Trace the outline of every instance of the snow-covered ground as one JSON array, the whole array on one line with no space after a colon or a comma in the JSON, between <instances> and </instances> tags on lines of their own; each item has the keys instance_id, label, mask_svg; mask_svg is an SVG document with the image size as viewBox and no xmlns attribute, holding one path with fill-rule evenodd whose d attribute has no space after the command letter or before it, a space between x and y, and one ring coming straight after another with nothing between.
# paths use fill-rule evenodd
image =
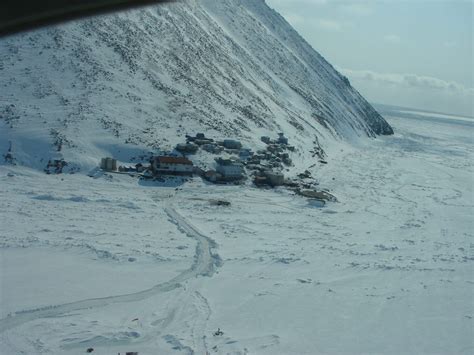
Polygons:
<instances>
[{"instance_id":1,"label":"snow-covered ground","mask_svg":"<svg viewBox=\"0 0 474 355\"><path fill-rule=\"evenodd\" d=\"M0 290L0 326L2 354L82 354L91 346L96 354L115 354L133 350L143 354L323 354L472 354L474 350L474 295L473 191L474 123L465 120L430 118L428 114L422 120L392 116L386 118L396 131L395 135L365 141L357 146L341 145L341 151L329 157L329 163L316 173L321 186L330 189L340 201L319 209L286 190L261 190L247 186L212 186L196 180L170 187L143 185L127 175L93 178L81 174L52 176L22 167L0 166ZM231 207L210 206L209 199L229 199ZM219 337L212 334L219 328L225 333Z\"/></svg>"}]
</instances>

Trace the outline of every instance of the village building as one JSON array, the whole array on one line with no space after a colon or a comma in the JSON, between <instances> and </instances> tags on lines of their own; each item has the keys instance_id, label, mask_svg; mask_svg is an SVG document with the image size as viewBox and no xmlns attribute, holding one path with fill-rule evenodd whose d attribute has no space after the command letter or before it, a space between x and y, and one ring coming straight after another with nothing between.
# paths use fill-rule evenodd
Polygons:
<instances>
[{"instance_id":1,"label":"village building","mask_svg":"<svg viewBox=\"0 0 474 355\"><path fill-rule=\"evenodd\" d=\"M261 171L255 173L254 182L255 185L260 186L269 186L273 187L280 186L285 184L285 180L284 175L280 172L274 171L270 169L266 169L268 170L259 170Z\"/></svg>"},{"instance_id":2,"label":"village building","mask_svg":"<svg viewBox=\"0 0 474 355\"><path fill-rule=\"evenodd\" d=\"M222 175L222 179L229 181L234 180L239 180L243 178L244 171L241 163L234 160L218 158L216 159L217 165L216 172Z\"/></svg>"},{"instance_id":3,"label":"village building","mask_svg":"<svg viewBox=\"0 0 474 355\"><path fill-rule=\"evenodd\" d=\"M175 149L180 152L182 153L186 153L190 154L194 153L198 150L198 146L196 144L192 143L180 143L179 145L178 143Z\"/></svg>"},{"instance_id":4,"label":"village building","mask_svg":"<svg viewBox=\"0 0 474 355\"><path fill-rule=\"evenodd\" d=\"M261 163L261 158L260 158L257 156L253 155L253 156L249 158L246 162L248 163L246 164L255 164L257 165Z\"/></svg>"},{"instance_id":5,"label":"village building","mask_svg":"<svg viewBox=\"0 0 474 355\"><path fill-rule=\"evenodd\" d=\"M285 148L281 145L277 144L268 144L266 148L268 152L273 153L271 154L276 154L281 153L284 149Z\"/></svg>"},{"instance_id":6,"label":"village building","mask_svg":"<svg viewBox=\"0 0 474 355\"><path fill-rule=\"evenodd\" d=\"M194 166L193 169L193 174L199 176L204 176L205 172L205 170L197 166Z\"/></svg>"},{"instance_id":7,"label":"village building","mask_svg":"<svg viewBox=\"0 0 474 355\"><path fill-rule=\"evenodd\" d=\"M121 172L128 172L133 170L131 166L125 166L121 165L118 167L118 171Z\"/></svg>"},{"instance_id":8,"label":"village building","mask_svg":"<svg viewBox=\"0 0 474 355\"><path fill-rule=\"evenodd\" d=\"M246 165L247 169L252 170L259 170L261 167L259 163L257 163L251 162Z\"/></svg>"},{"instance_id":9,"label":"village building","mask_svg":"<svg viewBox=\"0 0 474 355\"><path fill-rule=\"evenodd\" d=\"M193 142L198 145L201 146L205 144L209 144L214 142L214 140L210 138L206 138L204 134L202 133L198 133L194 139L193 137Z\"/></svg>"},{"instance_id":10,"label":"village building","mask_svg":"<svg viewBox=\"0 0 474 355\"><path fill-rule=\"evenodd\" d=\"M257 175L256 174L253 181L256 186L263 186L268 184L268 180L265 176Z\"/></svg>"},{"instance_id":11,"label":"village building","mask_svg":"<svg viewBox=\"0 0 474 355\"><path fill-rule=\"evenodd\" d=\"M116 171L117 169L117 160L113 158L107 157L101 159L100 167L102 170L109 171Z\"/></svg>"},{"instance_id":12,"label":"village building","mask_svg":"<svg viewBox=\"0 0 474 355\"><path fill-rule=\"evenodd\" d=\"M194 144L196 144L196 145L200 146L213 143L213 140L211 139L196 139L195 141L194 139Z\"/></svg>"},{"instance_id":13,"label":"village building","mask_svg":"<svg viewBox=\"0 0 474 355\"><path fill-rule=\"evenodd\" d=\"M196 137L191 136L187 134L185 136L186 140L189 144L189 142L194 142L196 139Z\"/></svg>"},{"instance_id":14,"label":"village building","mask_svg":"<svg viewBox=\"0 0 474 355\"><path fill-rule=\"evenodd\" d=\"M137 163L139 164L131 165L121 165L118 167L118 171L124 173L141 173L145 172L147 168L141 163Z\"/></svg>"},{"instance_id":15,"label":"village building","mask_svg":"<svg viewBox=\"0 0 474 355\"><path fill-rule=\"evenodd\" d=\"M188 159L184 157L162 156L158 156L153 158L151 164L151 168L154 174L163 175L186 175L193 176L193 162Z\"/></svg>"},{"instance_id":16,"label":"village building","mask_svg":"<svg viewBox=\"0 0 474 355\"><path fill-rule=\"evenodd\" d=\"M230 139L225 139L223 142L223 146L228 149L238 149L238 150L242 148L242 146L241 142L236 140Z\"/></svg>"},{"instance_id":17,"label":"village building","mask_svg":"<svg viewBox=\"0 0 474 355\"><path fill-rule=\"evenodd\" d=\"M204 173L204 178L209 181L215 183L222 179L222 175L218 173L214 170L210 170Z\"/></svg>"},{"instance_id":18,"label":"village building","mask_svg":"<svg viewBox=\"0 0 474 355\"><path fill-rule=\"evenodd\" d=\"M281 173L269 170L268 170L264 172L264 174L268 181L269 185L274 186L280 186L284 184L284 175Z\"/></svg>"},{"instance_id":19,"label":"village building","mask_svg":"<svg viewBox=\"0 0 474 355\"><path fill-rule=\"evenodd\" d=\"M210 138L205 137L205 134L203 133L197 133L195 137L188 135L185 136L188 143L194 143L200 145L210 143L212 143L214 140Z\"/></svg>"},{"instance_id":20,"label":"village building","mask_svg":"<svg viewBox=\"0 0 474 355\"><path fill-rule=\"evenodd\" d=\"M270 137L266 136L262 136L261 139L262 142L268 144L272 143L271 142L271 141Z\"/></svg>"},{"instance_id":21,"label":"village building","mask_svg":"<svg viewBox=\"0 0 474 355\"><path fill-rule=\"evenodd\" d=\"M202 148L203 150L213 154L217 154L221 153L223 149L222 147L212 143L208 143L210 144L206 144L202 145Z\"/></svg>"},{"instance_id":22,"label":"village building","mask_svg":"<svg viewBox=\"0 0 474 355\"><path fill-rule=\"evenodd\" d=\"M239 152L239 154L240 158L246 160L253 156L254 154L250 148L242 148Z\"/></svg>"},{"instance_id":23,"label":"village building","mask_svg":"<svg viewBox=\"0 0 474 355\"><path fill-rule=\"evenodd\" d=\"M278 139L278 143L286 145L288 144L288 137L287 139L284 135L284 133L278 133L279 137Z\"/></svg>"},{"instance_id":24,"label":"village building","mask_svg":"<svg viewBox=\"0 0 474 355\"><path fill-rule=\"evenodd\" d=\"M139 173L143 172L147 169L146 168L142 163L137 163L135 166L136 171Z\"/></svg>"}]
</instances>

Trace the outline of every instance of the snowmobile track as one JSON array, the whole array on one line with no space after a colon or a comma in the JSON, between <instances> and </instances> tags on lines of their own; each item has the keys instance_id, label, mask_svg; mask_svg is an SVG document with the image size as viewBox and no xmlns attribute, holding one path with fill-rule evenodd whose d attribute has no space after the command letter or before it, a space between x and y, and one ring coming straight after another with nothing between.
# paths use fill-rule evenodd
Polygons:
<instances>
[{"instance_id":1,"label":"snowmobile track","mask_svg":"<svg viewBox=\"0 0 474 355\"><path fill-rule=\"evenodd\" d=\"M0 333L36 319L56 317L79 310L97 308L116 303L123 303L140 301L148 298L156 294L173 290L181 286L181 283L198 276L211 276L220 262L219 256L211 254L211 249L216 246L215 242L201 233L180 214L176 210L170 203L165 205L165 211L168 215L171 222L175 224L189 237L195 239L197 243L194 259L194 263L187 269L169 281L156 285L148 289L134 293L99 298L95 298L57 305L28 310L19 311L0 320Z\"/></svg>"}]
</instances>

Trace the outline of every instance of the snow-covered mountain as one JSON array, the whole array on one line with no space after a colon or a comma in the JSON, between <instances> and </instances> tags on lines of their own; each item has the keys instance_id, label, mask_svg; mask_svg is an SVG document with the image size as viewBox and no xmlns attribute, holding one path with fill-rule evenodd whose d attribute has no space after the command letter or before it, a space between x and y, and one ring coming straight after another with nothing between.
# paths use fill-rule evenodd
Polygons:
<instances>
[{"instance_id":1,"label":"snow-covered mountain","mask_svg":"<svg viewBox=\"0 0 474 355\"><path fill-rule=\"evenodd\" d=\"M330 152L335 142L392 133L392 129L364 98L277 13L262 0L195 0L93 18L6 38L0 41L0 74L1 78L0 121L0 153L5 154L12 143L12 152L17 163L43 169L47 160L60 155L80 168L95 167L101 156L112 155L125 159L144 151L172 148L187 133L205 132L214 137L237 137L253 147L261 135L274 135L280 131L285 132L303 159L311 156L309 152L316 141Z\"/></svg>"},{"instance_id":2,"label":"snow-covered mountain","mask_svg":"<svg viewBox=\"0 0 474 355\"><path fill-rule=\"evenodd\" d=\"M472 352L474 323L473 230L474 122L469 118L380 105L380 110L397 132L392 136L369 139L377 134L392 134L392 129L378 113L263 0L192 0L182 3L95 18L0 40L0 354L93 355L136 353L143 355L168 354L464 354ZM122 163L150 151L167 150L197 131L213 138L235 137L253 149L266 147L259 137L284 132L293 148L286 147L294 165L281 166L290 186L271 189L229 184L212 184L199 178L139 180L126 174L85 174L96 170L101 157L113 155ZM83 174L46 175L42 172L49 159L62 158ZM191 157L202 168L216 156L201 149ZM312 198L317 192L334 192L338 202L330 201L323 206ZM319 144L327 154L326 161L317 156ZM314 194L295 193L295 184ZM4 164L3 155L18 165ZM249 177L254 163L245 166Z\"/></svg>"}]
</instances>

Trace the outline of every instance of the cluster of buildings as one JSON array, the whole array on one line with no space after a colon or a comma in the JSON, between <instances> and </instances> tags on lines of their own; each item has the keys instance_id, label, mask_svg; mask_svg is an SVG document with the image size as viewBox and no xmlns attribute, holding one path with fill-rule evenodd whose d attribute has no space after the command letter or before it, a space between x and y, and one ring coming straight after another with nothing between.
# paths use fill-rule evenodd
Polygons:
<instances>
[{"instance_id":1,"label":"cluster of buildings","mask_svg":"<svg viewBox=\"0 0 474 355\"><path fill-rule=\"evenodd\" d=\"M110 172L119 172L128 173L132 172L141 173L147 173L148 176L171 175L177 175L192 176L194 172L194 163L185 157L169 156L165 155L163 156L155 156L150 159L150 164L147 166L141 163L130 166L118 165L116 159L108 157L101 159L100 168L105 171Z\"/></svg>"},{"instance_id":2,"label":"cluster of buildings","mask_svg":"<svg viewBox=\"0 0 474 355\"><path fill-rule=\"evenodd\" d=\"M185 154L192 154L201 149L211 154L219 155L224 152L232 158L226 158L219 157L215 158L216 168L205 171L199 168L194 168L194 173L213 183L225 183L242 181L245 177L245 171L242 161L253 154L250 149L244 148L240 141L233 139L225 139L221 141L217 141L211 138L206 137L204 133L199 133L194 136L186 135L186 143L178 144L175 149L179 152Z\"/></svg>"},{"instance_id":3,"label":"cluster of buildings","mask_svg":"<svg viewBox=\"0 0 474 355\"><path fill-rule=\"evenodd\" d=\"M295 147L288 145L288 140L283 133L279 133L277 139L273 140L268 137L261 137L261 139L266 145L266 149L258 150L255 154L251 149L243 147L241 143L237 141L228 139L214 145L215 147L222 147L228 153L233 154L233 157L225 159L219 157L215 159L217 165L216 169L205 172L203 177L209 181L214 182L221 182L238 181L244 179L247 173L253 177L253 182L258 186L269 186L273 187L283 185L287 182L282 171L285 166L291 166L292 162L289 153L294 151ZM216 152L216 148L206 151ZM204 147L212 143L207 143Z\"/></svg>"},{"instance_id":4,"label":"cluster of buildings","mask_svg":"<svg viewBox=\"0 0 474 355\"><path fill-rule=\"evenodd\" d=\"M336 201L335 197L327 192L315 190L310 180L312 180L311 174L308 170L298 175L298 179L292 180L285 179L283 172L284 168L293 165L289 154L296 149L288 143L288 139L281 132L275 140L265 136L261 137L261 141L266 144L265 149L261 149L256 152L243 146L239 140L225 139L219 142L206 137L202 132L193 137L186 135L186 143L178 144L175 150L183 155L177 156L173 154L153 156L149 159L149 166L139 163L132 166L118 166L116 159L108 157L101 160L100 167L105 171L111 171L128 173L132 172L137 173L144 177L154 178L164 176L199 176L212 183L240 183L250 176L256 186L264 186L275 187L283 185L300 195L324 205L325 201ZM195 153L200 149L210 154L221 155L214 158L215 168L206 171L195 165L186 155Z\"/></svg>"},{"instance_id":5,"label":"cluster of buildings","mask_svg":"<svg viewBox=\"0 0 474 355\"><path fill-rule=\"evenodd\" d=\"M218 154L224 151L231 153L235 153L236 150L239 150L243 147L240 141L232 139L225 139L222 141L215 141L214 139L205 137L205 134L201 133L197 133L194 137L186 134L186 143L181 143L176 146L175 149L180 152L184 154L192 154L197 152L200 148L206 151L214 154Z\"/></svg>"},{"instance_id":6,"label":"cluster of buildings","mask_svg":"<svg viewBox=\"0 0 474 355\"><path fill-rule=\"evenodd\" d=\"M154 156L150 159L148 167L140 163L133 166L117 166L117 160L109 157L101 159L100 168L105 171L115 171L127 173L133 172L140 173L146 177L156 177L165 175L186 176L198 175L204 179L213 183L227 183L232 182L237 183L243 181L249 175L253 176L254 183L258 186L266 185L271 186L279 186L285 184L285 179L282 171L284 167L292 165L288 151L295 150L288 143L288 139L281 132L277 139L273 140L268 137L262 137L261 140L267 144L266 149L259 150L255 153L249 148L244 147L240 141L233 139L226 139L219 141L206 137L202 132L192 136L186 135L186 142L178 144L174 149L183 156L167 155ZM200 149L216 156L224 152L226 157L220 156L215 158L215 168L206 171L194 165L193 161L186 156L195 153Z\"/></svg>"},{"instance_id":7,"label":"cluster of buildings","mask_svg":"<svg viewBox=\"0 0 474 355\"><path fill-rule=\"evenodd\" d=\"M289 152L293 152L295 148L288 144L288 140L283 133L279 133L279 138L276 140L272 140L268 137L265 136L261 137L262 142L266 143L266 148L257 151L251 158L247 160L247 168L257 170L263 169L282 170L286 166L292 166L293 164Z\"/></svg>"},{"instance_id":8,"label":"cluster of buildings","mask_svg":"<svg viewBox=\"0 0 474 355\"><path fill-rule=\"evenodd\" d=\"M288 137L287 139L284 135L284 133L278 133L278 137L276 140L272 140L271 138L267 136L262 136L260 140L266 144L281 144L288 145Z\"/></svg>"}]
</instances>

